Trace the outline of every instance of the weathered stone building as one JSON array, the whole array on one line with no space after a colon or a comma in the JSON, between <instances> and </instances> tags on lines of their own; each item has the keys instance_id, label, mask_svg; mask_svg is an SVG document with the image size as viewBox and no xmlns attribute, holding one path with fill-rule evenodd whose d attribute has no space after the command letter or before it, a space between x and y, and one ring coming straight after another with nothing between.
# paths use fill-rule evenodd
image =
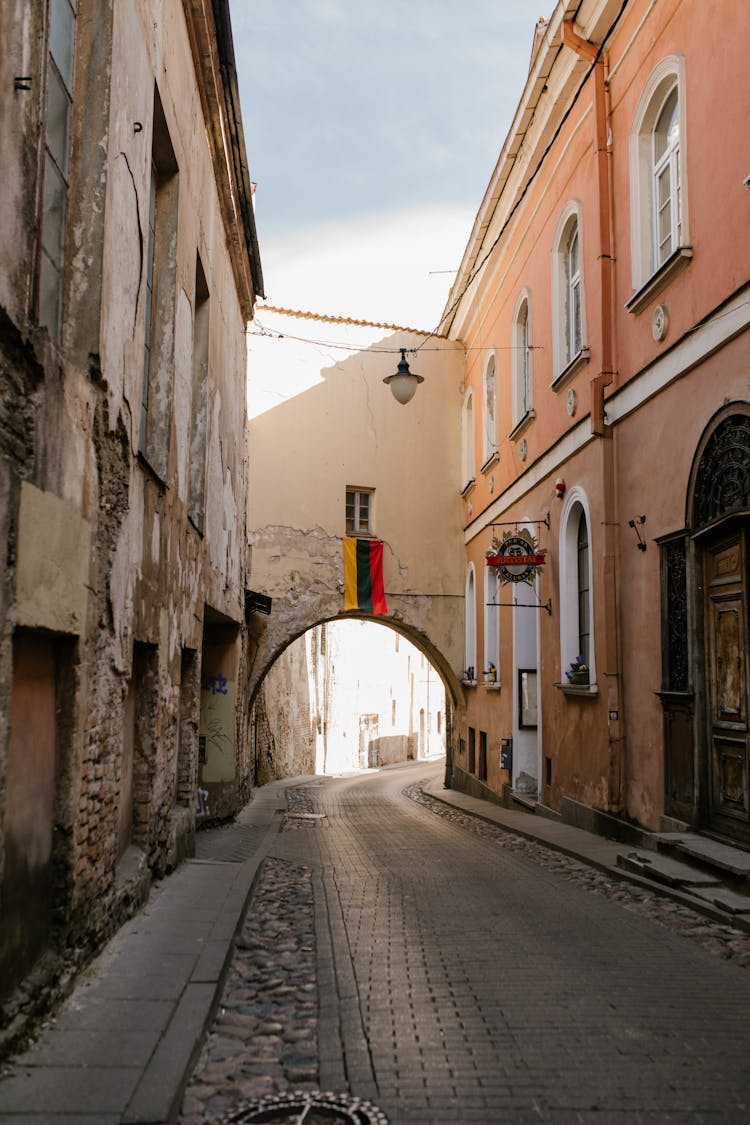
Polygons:
<instances>
[{"instance_id":1,"label":"weathered stone building","mask_svg":"<svg viewBox=\"0 0 750 1125\"><path fill-rule=\"evenodd\" d=\"M226 1L64 0L36 5L13 0L0 8L0 30L11 87L0 98L0 152L5 176L0 235L0 521L5 548L0 571L0 1000L5 1001L44 952L95 946L142 898L150 881L191 852L197 815L222 815L246 796L247 715L235 690L243 672L246 575L245 326L262 285Z\"/></svg>"}]
</instances>

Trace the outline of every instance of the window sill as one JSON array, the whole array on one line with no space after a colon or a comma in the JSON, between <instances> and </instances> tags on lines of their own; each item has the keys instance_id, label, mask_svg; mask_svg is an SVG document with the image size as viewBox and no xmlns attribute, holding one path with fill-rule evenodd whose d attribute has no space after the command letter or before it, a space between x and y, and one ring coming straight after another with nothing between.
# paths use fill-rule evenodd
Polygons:
<instances>
[{"instance_id":1,"label":"window sill","mask_svg":"<svg viewBox=\"0 0 750 1125\"><path fill-rule=\"evenodd\" d=\"M488 691L499 691L501 688L501 683L496 681L483 681L482 686Z\"/></svg>"},{"instance_id":2,"label":"window sill","mask_svg":"<svg viewBox=\"0 0 750 1125\"><path fill-rule=\"evenodd\" d=\"M461 683L465 687L477 687L477 680L462 679Z\"/></svg>"},{"instance_id":3,"label":"window sill","mask_svg":"<svg viewBox=\"0 0 750 1125\"><path fill-rule=\"evenodd\" d=\"M582 698L587 697L597 697L599 692L597 683L586 685L573 685L566 683L555 683L553 686L565 695Z\"/></svg>"},{"instance_id":4,"label":"window sill","mask_svg":"<svg viewBox=\"0 0 750 1125\"><path fill-rule=\"evenodd\" d=\"M471 478L464 486L460 494L463 498L467 497L471 492L474 488L476 484L476 478Z\"/></svg>"},{"instance_id":5,"label":"window sill","mask_svg":"<svg viewBox=\"0 0 750 1125\"><path fill-rule=\"evenodd\" d=\"M496 464L499 462L499 450L494 450L482 465L480 471L485 474Z\"/></svg>"},{"instance_id":6,"label":"window sill","mask_svg":"<svg viewBox=\"0 0 750 1125\"><path fill-rule=\"evenodd\" d=\"M518 439L531 424L535 418L535 412L532 408L524 414L514 427L508 436L510 440L514 441Z\"/></svg>"},{"instance_id":7,"label":"window sill","mask_svg":"<svg viewBox=\"0 0 750 1125\"><path fill-rule=\"evenodd\" d=\"M587 365L590 359L591 351L588 346L584 346L580 350L567 366L563 370L553 381L550 385L551 389L555 391L561 390L583 367Z\"/></svg>"},{"instance_id":8,"label":"window sill","mask_svg":"<svg viewBox=\"0 0 750 1125\"><path fill-rule=\"evenodd\" d=\"M631 313L638 315L693 258L693 250L690 245L678 248L646 282L631 297L624 306Z\"/></svg>"}]
</instances>

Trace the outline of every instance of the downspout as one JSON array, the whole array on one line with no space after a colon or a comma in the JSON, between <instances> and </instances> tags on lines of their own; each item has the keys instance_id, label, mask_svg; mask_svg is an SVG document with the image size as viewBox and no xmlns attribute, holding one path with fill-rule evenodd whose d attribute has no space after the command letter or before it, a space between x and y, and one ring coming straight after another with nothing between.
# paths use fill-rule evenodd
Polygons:
<instances>
[{"instance_id":1,"label":"downspout","mask_svg":"<svg viewBox=\"0 0 750 1125\"><path fill-rule=\"evenodd\" d=\"M604 654L604 670L597 673L606 681L609 756L607 787L608 812L621 815L625 810L626 759L624 725L622 714L622 684L618 608L617 541L618 515L613 431L606 423L605 390L614 383L616 374L614 211L614 200L611 167L612 155L611 112L608 84L608 54L577 35L570 20L561 24L561 41L581 58L593 63L596 162L598 207L599 277L599 320L601 332L601 369L591 380L591 433L599 439L601 501L602 507Z\"/></svg>"}]
</instances>

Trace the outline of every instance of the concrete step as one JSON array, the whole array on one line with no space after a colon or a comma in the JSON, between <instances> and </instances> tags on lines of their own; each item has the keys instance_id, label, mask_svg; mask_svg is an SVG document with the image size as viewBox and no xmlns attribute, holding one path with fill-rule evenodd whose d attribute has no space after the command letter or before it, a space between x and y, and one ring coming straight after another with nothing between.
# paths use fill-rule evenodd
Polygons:
<instances>
[{"instance_id":1,"label":"concrete step","mask_svg":"<svg viewBox=\"0 0 750 1125\"><path fill-rule=\"evenodd\" d=\"M694 897L699 898L727 912L737 918L742 918L750 920L750 895L738 893L724 886L712 887L701 887L690 890Z\"/></svg>"},{"instance_id":2,"label":"concrete step","mask_svg":"<svg viewBox=\"0 0 750 1125\"><path fill-rule=\"evenodd\" d=\"M717 873L719 878L731 878L734 885L746 883L750 894L750 852L732 846L702 835L689 833L664 835L660 838L659 845L660 851L667 853L676 859L685 861L706 870Z\"/></svg>"},{"instance_id":3,"label":"concrete step","mask_svg":"<svg viewBox=\"0 0 750 1125\"><path fill-rule=\"evenodd\" d=\"M513 790L510 790L511 807L517 808L530 813L534 813L538 805L538 793L524 793Z\"/></svg>"},{"instance_id":4,"label":"concrete step","mask_svg":"<svg viewBox=\"0 0 750 1125\"><path fill-rule=\"evenodd\" d=\"M651 851L636 850L618 854L617 865L622 869L673 887L688 889L699 888L721 888L720 879L714 875L702 872L685 863Z\"/></svg>"}]
</instances>

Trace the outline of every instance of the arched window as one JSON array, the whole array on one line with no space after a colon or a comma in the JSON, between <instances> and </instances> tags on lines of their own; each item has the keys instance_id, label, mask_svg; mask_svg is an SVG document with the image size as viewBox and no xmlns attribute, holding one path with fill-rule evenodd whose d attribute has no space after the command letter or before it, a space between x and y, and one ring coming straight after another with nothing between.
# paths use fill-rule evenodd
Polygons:
<instances>
[{"instance_id":1,"label":"arched window","mask_svg":"<svg viewBox=\"0 0 750 1125\"><path fill-rule=\"evenodd\" d=\"M475 570L473 564L469 564L466 577L465 594L465 651L464 662L465 678L472 680L476 679L476 601Z\"/></svg>"},{"instance_id":2,"label":"arched window","mask_svg":"<svg viewBox=\"0 0 750 1125\"><path fill-rule=\"evenodd\" d=\"M497 388L496 361L494 353L489 358L484 371L484 405L482 430L483 436L482 460L484 465L494 457L498 450L497 433Z\"/></svg>"},{"instance_id":3,"label":"arched window","mask_svg":"<svg viewBox=\"0 0 750 1125\"><path fill-rule=\"evenodd\" d=\"M513 368L513 427L518 426L533 410L533 391L531 349L531 320L530 299L528 293L524 291L517 300L513 321L513 340L512 344Z\"/></svg>"},{"instance_id":4,"label":"arched window","mask_svg":"<svg viewBox=\"0 0 750 1125\"><path fill-rule=\"evenodd\" d=\"M473 393L470 388L465 398L462 410L462 491L466 489L475 479L474 456L474 426Z\"/></svg>"},{"instance_id":5,"label":"arched window","mask_svg":"<svg viewBox=\"0 0 750 1125\"><path fill-rule=\"evenodd\" d=\"M568 364L570 363L581 350L582 342L581 265L580 260L580 243L577 220L570 223L567 245L565 249L565 280L566 284L565 303L565 322L566 328L565 345Z\"/></svg>"},{"instance_id":6,"label":"arched window","mask_svg":"<svg viewBox=\"0 0 750 1125\"><path fill-rule=\"evenodd\" d=\"M652 168L653 223L655 240L654 251L656 267L660 266L681 243L680 169L679 164L679 141L680 129L678 91L675 84L668 93L655 125L652 138L653 149Z\"/></svg>"},{"instance_id":7,"label":"arched window","mask_svg":"<svg viewBox=\"0 0 750 1125\"><path fill-rule=\"evenodd\" d=\"M499 608L498 604L500 587L497 568L485 566L485 575L484 586L485 590L484 625L484 671L489 673L494 665L497 683L499 681Z\"/></svg>"},{"instance_id":8,"label":"arched window","mask_svg":"<svg viewBox=\"0 0 750 1125\"><path fill-rule=\"evenodd\" d=\"M684 259L690 257L687 232L685 137L684 126L684 59L669 55L653 72L642 93L633 121L630 142L632 280L634 291L640 289L673 259L675 267Z\"/></svg>"},{"instance_id":9,"label":"arched window","mask_svg":"<svg viewBox=\"0 0 750 1125\"><path fill-rule=\"evenodd\" d=\"M593 623L593 598L591 532L591 521L587 496L581 489L575 486L568 492L561 517L559 550L560 568L560 632L561 680L565 684L565 674L572 662L580 660L589 668L589 683L594 684L596 674Z\"/></svg>"},{"instance_id":10,"label":"arched window","mask_svg":"<svg viewBox=\"0 0 750 1125\"><path fill-rule=\"evenodd\" d=\"M582 253L581 211L578 201L572 201L564 210L559 220L553 244L552 263L553 333L553 381L568 373L572 365L586 354L584 289L583 282Z\"/></svg>"}]
</instances>

